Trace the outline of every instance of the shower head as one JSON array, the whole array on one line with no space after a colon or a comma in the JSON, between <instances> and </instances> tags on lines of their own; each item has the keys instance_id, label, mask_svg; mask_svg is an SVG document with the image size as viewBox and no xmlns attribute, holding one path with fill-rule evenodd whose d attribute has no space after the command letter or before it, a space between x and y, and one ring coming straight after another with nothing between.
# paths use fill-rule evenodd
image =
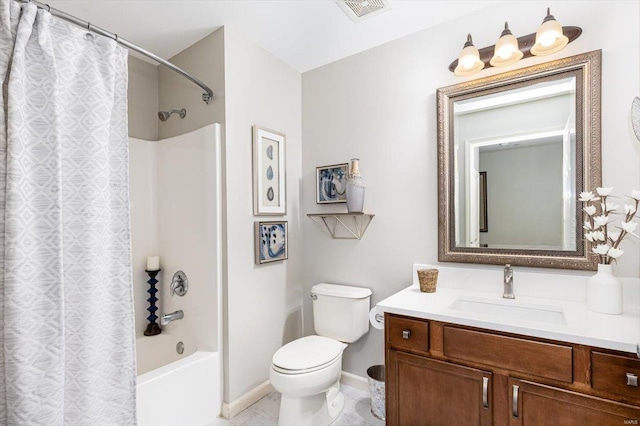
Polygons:
<instances>
[{"instance_id":1,"label":"shower head","mask_svg":"<svg viewBox=\"0 0 640 426\"><path fill-rule=\"evenodd\" d=\"M162 121L166 121L172 114L177 113L179 114L180 118L184 118L186 115L186 109L182 108L184 109L179 110L177 109L173 109L169 111L162 111L158 112L158 118Z\"/></svg>"}]
</instances>

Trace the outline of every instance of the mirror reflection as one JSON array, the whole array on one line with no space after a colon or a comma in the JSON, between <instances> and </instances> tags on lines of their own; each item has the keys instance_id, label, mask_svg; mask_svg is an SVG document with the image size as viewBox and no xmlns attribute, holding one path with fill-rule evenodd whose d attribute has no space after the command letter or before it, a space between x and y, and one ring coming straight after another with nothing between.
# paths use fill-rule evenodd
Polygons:
<instances>
[{"instance_id":1,"label":"mirror reflection","mask_svg":"<svg viewBox=\"0 0 640 426\"><path fill-rule=\"evenodd\" d=\"M453 101L453 146L455 151L454 172L455 178L454 185L455 245L459 247L520 248L543 250L576 250L576 186L575 171L576 165L576 77L570 76L541 82L510 90Z\"/></svg>"}]
</instances>

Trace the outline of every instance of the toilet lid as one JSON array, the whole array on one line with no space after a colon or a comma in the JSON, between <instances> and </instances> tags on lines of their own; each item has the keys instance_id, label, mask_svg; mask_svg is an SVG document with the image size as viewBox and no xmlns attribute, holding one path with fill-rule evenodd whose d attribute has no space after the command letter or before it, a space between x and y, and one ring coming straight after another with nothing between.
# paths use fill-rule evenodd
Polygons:
<instances>
[{"instance_id":1,"label":"toilet lid","mask_svg":"<svg viewBox=\"0 0 640 426\"><path fill-rule=\"evenodd\" d=\"M277 367L287 370L307 370L329 363L341 355L344 347L343 343L333 339L314 335L301 338L289 343L278 350L273 357L273 364Z\"/></svg>"}]
</instances>

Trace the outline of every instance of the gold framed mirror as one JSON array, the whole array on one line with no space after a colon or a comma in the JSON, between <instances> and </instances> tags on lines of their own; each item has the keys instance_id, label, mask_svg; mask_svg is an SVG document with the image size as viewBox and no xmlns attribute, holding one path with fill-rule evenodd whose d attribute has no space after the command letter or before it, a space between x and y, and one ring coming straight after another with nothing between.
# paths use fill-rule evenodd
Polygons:
<instances>
[{"instance_id":1,"label":"gold framed mirror","mask_svg":"<svg viewBox=\"0 0 640 426\"><path fill-rule=\"evenodd\" d=\"M597 263L583 236L583 214L581 204L578 200L580 192L601 186L601 51L599 50L437 89L438 148L438 259L444 262L499 264L570 269L595 270Z\"/></svg>"}]
</instances>

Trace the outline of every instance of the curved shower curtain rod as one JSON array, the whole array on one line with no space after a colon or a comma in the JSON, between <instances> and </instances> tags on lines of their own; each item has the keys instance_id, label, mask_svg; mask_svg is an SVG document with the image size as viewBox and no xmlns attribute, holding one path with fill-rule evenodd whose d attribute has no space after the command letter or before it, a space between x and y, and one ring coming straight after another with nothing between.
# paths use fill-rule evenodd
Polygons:
<instances>
[{"instance_id":1,"label":"curved shower curtain rod","mask_svg":"<svg viewBox=\"0 0 640 426\"><path fill-rule=\"evenodd\" d=\"M206 92L202 94L202 100L208 105L213 98L213 93L211 89L200 80L192 75L173 64L142 48L120 37L116 34L111 33L99 27L93 25L89 22L83 20L35 0L14 0L20 3L32 3L39 8L47 10L54 16L81 27L85 28L90 31L114 40L119 44L129 49L137 52L167 67L188 79L200 87Z\"/></svg>"}]
</instances>

